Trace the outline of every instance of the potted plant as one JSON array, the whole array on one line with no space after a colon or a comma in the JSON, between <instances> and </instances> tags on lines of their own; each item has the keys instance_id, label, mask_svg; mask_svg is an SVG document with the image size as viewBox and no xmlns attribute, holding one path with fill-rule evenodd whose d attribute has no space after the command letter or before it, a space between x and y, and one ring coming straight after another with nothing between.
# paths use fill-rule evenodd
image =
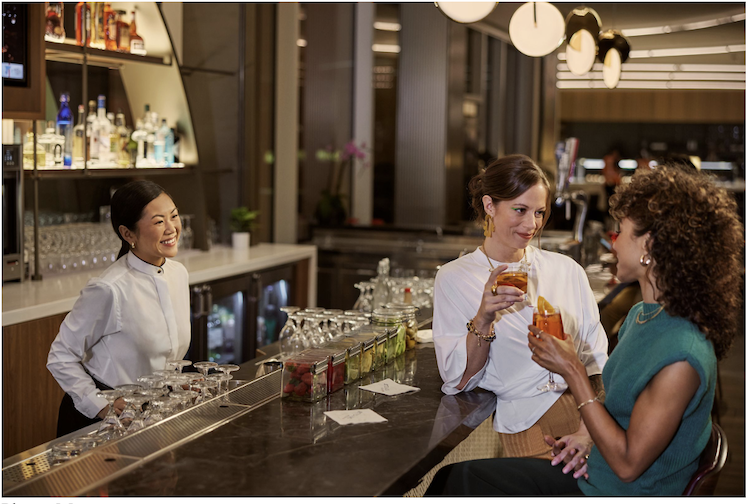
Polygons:
<instances>
[{"instance_id":1,"label":"potted plant","mask_svg":"<svg viewBox=\"0 0 749 504\"><path fill-rule=\"evenodd\" d=\"M246 207L239 207L231 210L230 221L230 227L232 231L232 245L235 250L248 250L250 242L250 233L256 226L255 220L259 214L259 211L251 211Z\"/></svg>"}]
</instances>

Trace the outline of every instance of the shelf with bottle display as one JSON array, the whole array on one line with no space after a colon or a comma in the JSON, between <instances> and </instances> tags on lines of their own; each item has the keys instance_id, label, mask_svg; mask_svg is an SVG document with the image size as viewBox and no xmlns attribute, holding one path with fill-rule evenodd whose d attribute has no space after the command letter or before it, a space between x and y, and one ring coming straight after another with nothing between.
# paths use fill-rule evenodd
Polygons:
<instances>
[{"instance_id":1,"label":"shelf with bottle display","mask_svg":"<svg viewBox=\"0 0 749 504\"><path fill-rule=\"evenodd\" d=\"M147 56L145 41L138 32L136 24L136 10L131 10L129 19L127 11L113 8L110 2L78 2L75 11L75 38L67 37L61 20L64 18L64 3L47 2L45 41L46 59L50 60L73 63L82 63L84 54L87 54L87 64L110 66L132 62L171 65L171 57Z\"/></svg>"},{"instance_id":2,"label":"shelf with bottle display","mask_svg":"<svg viewBox=\"0 0 749 504\"><path fill-rule=\"evenodd\" d=\"M189 173L191 169L179 161L179 143L175 141L175 131L168 126L166 118L162 118L146 104L143 117L137 119L134 130L126 126L124 113L119 109L116 115L112 112L106 113L106 95L99 95L97 101L89 101L89 114L85 117L83 105L79 105L77 120L74 127L73 114L69 106L69 95L63 92L60 97L60 107L56 121L48 121L46 131L37 137L36 161L38 174L43 177L75 177L98 176L102 177L172 173ZM23 167L26 173L33 172L34 157L33 134L28 131L24 145Z\"/></svg>"}]
</instances>

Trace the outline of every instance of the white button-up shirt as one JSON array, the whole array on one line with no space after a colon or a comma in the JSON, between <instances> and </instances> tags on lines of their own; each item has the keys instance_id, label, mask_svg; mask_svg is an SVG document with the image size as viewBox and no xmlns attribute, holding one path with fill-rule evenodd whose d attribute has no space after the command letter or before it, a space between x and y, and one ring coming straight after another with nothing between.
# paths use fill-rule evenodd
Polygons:
<instances>
[{"instance_id":1,"label":"white button-up shirt","mask_svg":"<svg viewBox=\"0 0 749 504\"><path fill-rule=\"evenodd\" d=\"M114 388L120 385L136 382L137 378L165 368L166 360L183 359L189 347L191 334L188 272L181 263L168 260L160 267L146 263L130 252L115 262L99 277L91 279L82 291L71 312L66 316L50 349L47 367L64 391L72 397L75 407L87 417L93 418L108 402L96 396L98 389L86 370L99 381Z\"/></svg>"},{"instance_id":2,"label":"white button-up shirt","mask_svg":"<svg viewBox=\"0 0 749 504\"><path fill-rule=\"evenodd\" d=\"M546 383L549 377L548 371L532 361L527 339L528 327L532 322L533 308L540 294L561 311L565 332L571 335L579 356L589 375L600 374L607 359L608 339L600 323L599 311L584 270L571 258L529 246L525 251L530 265L527 300L498 312L499 319L494 327L497 338L491 345L486 365L469 380L463 390L468 391L478 386L495 393L498 399L493 428L498 432L515 433L528 429L547 411L563 392L540 392L537 387ZM449 395L461 392L457 387L463 376L467 364L466 337L469 344L477 344L476 336L467 334L466 323L477 314L485 285L490 275L489 263L483 252L478 248L474 251L441 267L435 281L433 335L438 365L444 383L441 391ZM555 374L555 382L566 385L561 376Z\"/></svg>"}]
</instances>

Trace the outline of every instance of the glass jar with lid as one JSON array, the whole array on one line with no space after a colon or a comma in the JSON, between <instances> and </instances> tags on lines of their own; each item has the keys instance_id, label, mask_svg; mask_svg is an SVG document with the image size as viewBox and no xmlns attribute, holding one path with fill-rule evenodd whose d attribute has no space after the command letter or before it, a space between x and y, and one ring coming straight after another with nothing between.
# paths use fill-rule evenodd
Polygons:
<instances>
[{"instance_id":1,"label":"glass jar with lid","mask_svg":"<svg viewBox=\"0 0 749 504\"><path fill-rule=\"evenodd\" d=\"M387 331L375 331L371 330L371 326L365 326L351 333L350 337L362 343L361 358L361 378L368 376L375 368L375 364L377 356L377 351L378 337L381 333L386 339Z\"/></svg>"},{"instance_id":2,"label":"glass jar with lid","mask_svg":"<svg viewBox=\"0 0 749 504\"><path fill-rule=\"evenodd\" d=\"M359 335L365 335L372 336L375 338L373 371L381 368L385 366L387 361L387 355L389 340L392 331L385 327L381 327L369 324L371 325L365 325L358 328L356 333Z\"/></svg>"},{"instance_id":3,"label":"glass jar with lid","mask_svg":"<svg viewBox=\"0 0 749 504\"><path fill-rule=\"evenodd\" d=\"M290 356L284 360L281 385L282 389L282 399L310 402L316 402L327 395L328 357L300 353Z\"/></svg>"},{"instance_id":4,"label":"glass jar with lid","mask_svg":"<svg viewBox=\"0 0 749 504\"><path fill-rule=\"evenodd\" d=\"M339 348L346 351L345 367L344 384L347 385L356 381L360 378L361 372L361 364L362 342L350 337L347 337L331 343L327 347L334 348Z\"/></svg>"},{"instance_id":5,"label":"glass jar with lid","mask_svg":"<svg viewBox=\"0 0 749 504\"><path fill-rule=\"evenodd\" d=\"M419 314L419 308L410 304L398 303L389 303L385 308L391 308L403 312L404 317L405 337L405 349L408 350L415 348L417 343L415 338L418 331L418 326L417 317Z\"/></svg>"},{"instance_id":6,"label":"glass jar with lid","mask_svg":"<svg viewBox=\"0 0 749 504\"><path fill-rule=\"evenodd\" d=\"M409 318L405 312L392 308L375 309L372 315L373 325L387 328L389 331L394 333L393 338L393 344L388 349L389 351L392 346L392 350L387 357L388 362L393 360L396 356L401 355L405 352L406 344L406 329Z\"/></svg>"},{"instance_id":7,"label":"glass jar with lid","mask_svg":"<svg viewBox=\"0 0 749 504\"><path fill-rule=\"evenodd\" d=\"M301 354L308 355L322 358L327 357L328 364L327 381L327 394L330 394L342 388L344 384L345 372L345 367L346 349L334 348L328 346L321 348L304 350Z\"/></svg>"}]
</instances>

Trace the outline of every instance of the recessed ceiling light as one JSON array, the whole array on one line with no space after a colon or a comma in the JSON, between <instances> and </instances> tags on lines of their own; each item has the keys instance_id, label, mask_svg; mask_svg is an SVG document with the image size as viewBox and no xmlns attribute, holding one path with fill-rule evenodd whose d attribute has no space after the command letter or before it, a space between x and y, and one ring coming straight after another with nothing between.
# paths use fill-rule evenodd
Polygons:
<instances>
[{"instance_id":1,"label":"recessed ceiling light","mask_svg":"<svg viewBox=\"0 0 749 504\"><path fill-rule=\"evenodd\" d=\"M399 23L391 22L384 22L378 21L373 24L375 29L383 31L400 31L402 27Z\"/></svg>"}]
</instances>

